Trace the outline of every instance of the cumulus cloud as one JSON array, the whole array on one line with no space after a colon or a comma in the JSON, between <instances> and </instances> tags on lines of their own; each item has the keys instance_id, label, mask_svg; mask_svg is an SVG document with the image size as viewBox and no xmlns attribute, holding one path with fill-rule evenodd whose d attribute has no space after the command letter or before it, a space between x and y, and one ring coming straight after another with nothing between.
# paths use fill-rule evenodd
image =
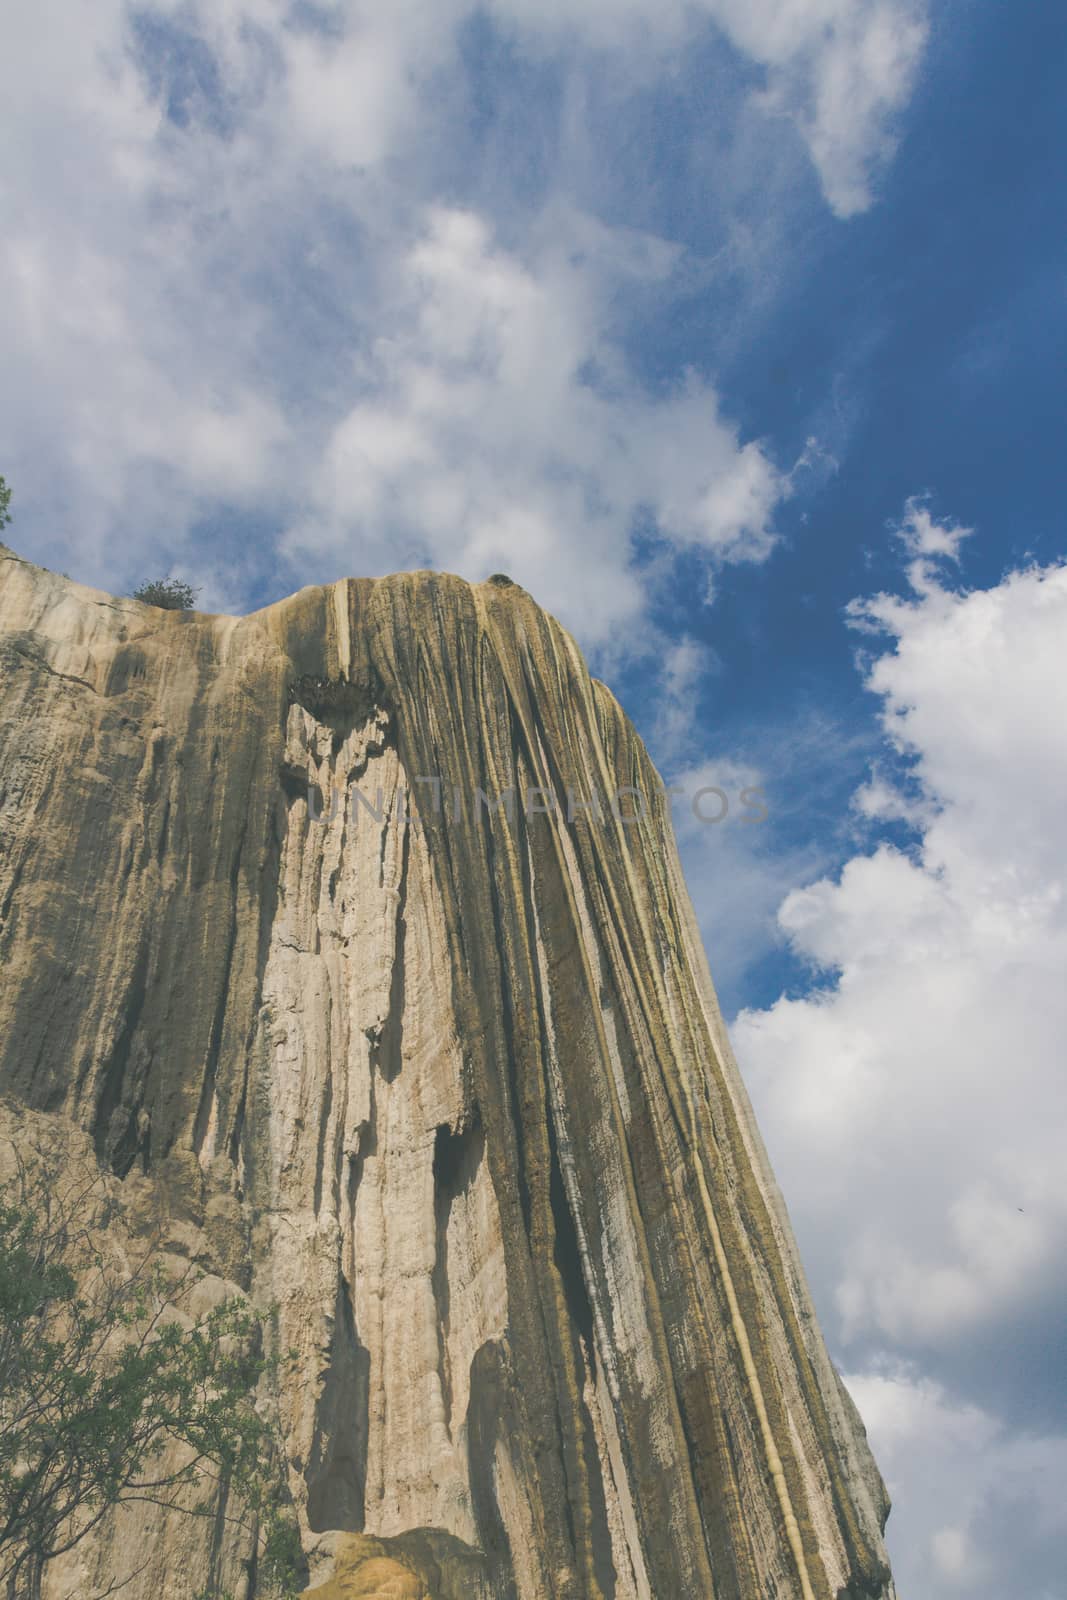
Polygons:
<instances>
[{"instance_id":1,"label":"cumulus cloud","mask_svg":"<svg viewBox=\"0 0 1067 1600\"><path fill-rule=\"evenodd\" d=\"M889 525L896 541L909 558L906 573L909 586L916 594L931 595L939 588L943 569L938 563L947 562L959 565L961 543L972 535L974 530L947 519L937 519L930 510L928 494L908 497L901 519ZM877 608L872 609L870 601L859 599L849 606L849 620L858 631L884 632L883 620Z\"/></svg>"},{"instance_id":2,"label":"cumulus cloud","mask_svg":"<svg viewBox=\"0 0 1067 1600\"><path fill-rule=\"evenodd\" d=\"M1032 1385L1053 1384L1055 1336L1067 1290L1067 1181L1061 1153L1067 1106L1062 1043L1067 1027L1067 893L1063 795L1067 786L1067 718L1055 709L1062 693L1067 615L1067 566L1015 571L990 590L960 591L936 576L955 558L964 530L933 522L911 501L902 526L914 588L909 596L880 595L852 607L853 620L881 633L890 646L866 661L867 687L881 698L885 770L860 792L859 808L874 825L906 825L829 875L787 894L778 911L779 927L820 983L805 999L781 998L767 1010L741 1012L732 1030L831 1338L860 1373L878 1351L946 1373L972 1392L956 1422L1003 1432L1005 1450L1023 1449L1009 1416L980 1424L967 1406L1011 1405L1007 1372L1019 1359ZM944 1585L969 1584L969 1596L1002 1594L1003 1567L983 1545L977 1500L963 1520L929 1530L926 1555ZM861 1402L877 1402L882 1432L931 1402L930 1390L860 1382ZM895 1548L905 1550L919 1509L919 1456L909 1450Z\"/></svg>"},{"instance_id":3,"label":"cumulus cloud","mask_svg":"<svg viewBox=\"0 0 1067 1600\"><path fill-rule=\"evenodd\" d=\"M796 951L835 980L832 990L738 1018L736 1036L766 1110L769 1137L780 1145L787 1189L808 1197L825 1225L851 1193L869 1194L869 1214L824 1237L821 1254L847 1334L869 1329L891 1339L935 1340L1008 1307L1062 1260L1067 1192L1047 1109L1063 1104L1061 1043L1067 1012L1059 978L1067 952L1067 897L1064 892L1062 795L1067 777L1067 739L1063 719L1048 717L1049 696L1060 682L1067 617L1067 568L1015 572L994 590L963 594L936 587L911 600L882 596L865 604L862 615L891 634L895 647L871 666L867 685L882 697L886 736L910 758L926 820L914 852L887 841L847 862L839 874L790 893L778 916ZM905 1159L924 1176L905 1197L893 1198ZM893 814L884 786L876 808L866 799L868 814ZM898 813L914 821L917 811L902 801Z\"/></svg>"},{"instance_id":4,"label":"cumulus cloud","mask_svg":"<svg viewBox=\"0 0 1067 1600\"><path fill-rule=\"evenodd\" d=\"M929 508L928 497L912 496L906 502L903 516L896 528L897 536L908 552L917 557L929 557L949 559L958 563L960 543L975 531L953 522L935 518ZM918 587L912 580L912 588Z\"/></svg>"},{"instance_id":5,"label":"cumulus cloud","mask_svg":"<svg viewBox=\"0 0 1067 1600\"><path fill-rule=\"evenodd\" d=\"M294 557L331 548L340 556L356 530L375 560L387 562L389 550L476 576L504 568L594 644L641 612L644 594L629 560L632 524L642 507L652 509L662 533L677 548L694 546L723 559L761 559L771 547L771 514L786 485L758 444L741 444L706 385L693 378L671 395L651 399L630 383L603 325L604 307L584 268L575 265L569 219L562 217L532 267L498 245L483 219L467 211L438 207L396 268L390 293L379 306L376 335L353 378L356 402L331 431L315 481L312 514L285 541Z\"/></svg>"}]
</instances>

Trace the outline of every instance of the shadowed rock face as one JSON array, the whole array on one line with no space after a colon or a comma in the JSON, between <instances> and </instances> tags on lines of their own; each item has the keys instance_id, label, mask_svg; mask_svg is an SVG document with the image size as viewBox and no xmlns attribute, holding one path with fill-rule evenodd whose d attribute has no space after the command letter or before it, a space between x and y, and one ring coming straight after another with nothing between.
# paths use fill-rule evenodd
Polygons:
<instances>
[{"instance_id":1,"label":"shadowed rock face","mask_svg":"<svg viewBox=\"0 0 1067 1600\"><path fill-rule=\"evenodd\" d=\"M653 767L629 722L563 630L514 584L419 573L312 588L244 619L165 612L82 588L0 550L0 1090L90 1141L121 1187L151 1194L190 1254L276 1312L279 1349L297 1352L274 1399L316 1592L510 1600L889 1600L893 1593L880 1533L888 1505L858 1419L823 1349L787 1221L724 1032ZM186 1563L147 1569L124 1593L192 1595L201 1529L173 1526L166 1535ZM105 1527L93 1559L102 1571L138 1530L133 1510Z\"/></svg>"}]
</instances>

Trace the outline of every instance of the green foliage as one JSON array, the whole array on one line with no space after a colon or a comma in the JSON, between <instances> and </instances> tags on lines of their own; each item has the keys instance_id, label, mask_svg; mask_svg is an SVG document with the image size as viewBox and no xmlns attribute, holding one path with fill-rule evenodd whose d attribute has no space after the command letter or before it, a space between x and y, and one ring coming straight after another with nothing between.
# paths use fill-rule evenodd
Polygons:
<instances>
[{"instance_id":1,"label":"green foliage","mask_svg":"<svg viewBox=\"0 0 1067 1600\"><path fill-rule=\"evenodd\" d=\"M182 580L176 579L158 579L143 584L133 592L133 598L142 602L162 609L175 610L188 610L194 607L199 591Z\"/></svg>"},{"instance_id":2,"label":"green foliage","mask_svg":"<svg viewBox=\"0 0 1067 1600\"><path fill-rule=\"evenodd\" d=\"M35 1599L46 1562L76 1545L117 1505L139 1501L214 1520L221 1502L227 1515L255 1534L262 1594L291 1595L303 1567L298 1536L289 1509L279 1498L280 1472L270 1427L253 1405L258 1382L271 1363L263 1354L260 1322L242 1299L229 1299L194 1318L181 1308L198 1279L189 1271L176 1282L146 1258L132 1274L115 1267L82 1220L101 1193L97 1174L67 1185L60 1195L20 1167L16 1179L0 1187L0 1582L10 1595Z\"/></svg>"},{"instance_id":3,"label":"green foliage","mask_svg":"<svg viewBox=\"0 0 1067 1600\"><path fill-rule=\"evenodd\" d=\"M0 475L0 532L12 521L9 509L11 491L2 475Z\"/></svg>"},{"instance_id":4,"label":"green foliage","mask_svg":"<svg viewBox=\"0 0 1067 1600\"><path fill-rule=\"evenodd\" d=\"M259 1561L259 1570L269 1586L289 1596L303 1569L304 1559L298 1526L286 1507L276 1503L266 1508L263 1524L265 1538Z\"/></svg>"}]
</instances>

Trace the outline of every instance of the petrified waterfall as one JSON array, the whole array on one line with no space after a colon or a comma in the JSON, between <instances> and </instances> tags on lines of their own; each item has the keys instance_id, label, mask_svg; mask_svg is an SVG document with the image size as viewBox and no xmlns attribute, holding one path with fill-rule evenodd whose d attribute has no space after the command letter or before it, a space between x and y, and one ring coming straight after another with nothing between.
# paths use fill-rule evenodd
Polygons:
<instances>
[{"instance_id":1,"label":"petrified waterfall","mask_svg":"<svg viewBox=\"0 0 1067 1600\"><path fill-rule=\"evenodd\" d=\"M418 573L311 588L246 618L167 612L90 590L31 566L0 547L0 1089L24 1133L53 1152L96 1150L130 1236L162 1217L167 1248L270 1307L283 1364L275 1406L314 1593L442 1600L888 1600L893 1593L881 1537L887 1502L858 1418L824 1350L788 1224L722 1025L655 771L631 725L566 633L514 584ZM113 1516L87 1546L48 1570L45 1593L58 1598L149 1561L123 1592L129 1600L191 1597L208 1583L243 1597L256 1583L240 1531L134 1507Z\"/></svg>"}]
</instances>

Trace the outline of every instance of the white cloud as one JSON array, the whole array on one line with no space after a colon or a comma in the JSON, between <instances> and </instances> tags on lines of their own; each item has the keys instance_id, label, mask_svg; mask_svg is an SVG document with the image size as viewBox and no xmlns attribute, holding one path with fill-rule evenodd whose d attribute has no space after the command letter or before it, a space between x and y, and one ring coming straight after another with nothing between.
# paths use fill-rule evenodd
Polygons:
<instances>
[{"instance_id":1,"label":"white cloud","mask_svg":"<svg viewBox=\"0 0 1067 1600\"><path fill-rule=\"evenodd\" d=\"M899 1590L934 1600L1062 1599L1062 1552L1067 1526L1060 1488L1067 1466L1056 1353L1067 1286L1067 1187L1061 1150L1067 1103L1062 1041L1067 1030L1064 794L1067 790L1067 566L1016 571L991 589L962 592L944 585L968 530L936 520L913 498L899 528L913 594L854 602L851 617L890 647L864 659L868 685L881 699L886 755L855 803L870 824L909 823L914 848L885 840L783 897L776 916L783 935L822 983L812 993L737 1017L732 1032L832 1346L847 1353L849 1380L895 1503L887 1531ZM713 929L712 876L699 889Z\"/></svg>"},{"instance_id":2,"label":"white cloud","mask_svg":"<svg viewBox=\"0 0 1067 1600\"><path fill-rule=\"evenodd\" d=\"M818 168L829 204L839 216L847 217L866 210L872 201L871 180L893 152L892 117L910 97L928 31L917 7L876 4L851 8L829 32L815 55L808 94L801 96L797 119Z\"/></svg>"},{"instance_id":3,"label":"white cloud","mask_svg":"<svg viewBox=\"0 0 1067 1600\"><path fill-rule=\"evenodd\" d=\"M999 1600L1008 1593L1019 1600L1058 1600L1063 1593L1060 1555L1067 1532L1067 1517L1060 1488L1067 1471L1067 1437L1058 1432L1012 1428L980 1406L955 1399L940 1385L906 1366L882 1364L864 1373L849 1374L845 1380L859 1407L894 1502L888 1530L897 1584L901 1594L923 1595L924 1600Z\"/></svg>"},{"instance_id":4,"label":"white cloud","mask_svg":"<svg viewBox=\"0 0 1067 1600\"><path fill-rule=\"evenodd\" d=\"M694 378L675 394L652 400L629 380L605 328L604 283L574 262L573 232L585 242L589 223L563 215L530 266L497 243L483 218L452 208L434 208L423 231L395 266L390 294L377 310L376 336L353 377L358 400L333 428L315 481L313 513L286 540L291 556L350 546L354 532L371 558L388 565L392 551L479 577L503 568L595 645L621 624L638 621L645 599L630 565L631 526L637 513L647 506L677 547L694 546L725 559L761 559L772 543L771 513L787 486L757 444L740 445L735 431L720 419L715 393Z\"/></svg>"},{"instance_id":5,"label":"white cloud","mask_svg":"<svg viewBox=\"0 0 1067 1600\"><path fill-rule=\"evenodd\" d=\"M1013 572L992 589L961 593L938 582L936 563L954 560L965 530L933 522L918 502L909 502L903 528L912 596L881 595L853 606L853 619L885 636L890 647L867 660L867 685L881 697L887 766L903 769L894 784L881 771L858 792L858 808L873 824L904 820L914 829L914 847L883 840L839 870L786 894L777 914L781 931L823 982L810 995L739 1015L732 1031L831 1341L857 1364L855 1392L900 1503L890 1526L902 1586L936 1594L1056 1596L1045 1553L1035 1557L1033 1587L1008 1571L1006 1551L1021 1549L1018 1531L995 1550L992 1528L1010 1526L1017 1498L1041 1521L1034 1548L1044 1553L1051 1537L1035 1494L1040 1462L1067 1463L1067 1440L1033 1440L989 1408L954 1399L918 1369L863 1369L877 1349L999 1393L1011 1350L1047 1352L1067 1287L1067 1178L1061 1153L1067 1106L1062 1044L1067 1031L1067 829L1062 800L1067 788L1067 565Z\"/></svg>"},{"instance_id":6,"label":"white cloud","mask_svg":"<svg viewBox=\"0 0 1067 1600\"><path fill-rule=\"evenodd\" d=\"M235 509L268 521L267 571L277 530L315 575L426 559L478 575L492 565L515 571L595 642L615 627L637 627L643 606L629 542L635 516L652 518L669 547L701 549L714 561L761 559L771 547L774 507L792 488L760 441L740 439L708 383L695 377L653 393L625 366L617 332L628 293L669 294L685 264L672 242L600 223L549 196L499 219L437 193L438 154L465 132L459 32L476 10L469 0L328 5L302 21L284 0L160 0L135 8L108 0L88 11L48 0L21 11L6 33L0 80L10 133L0 160L6 224L0 250L0 290L9 313L0 419L17 500L17 533L44 559L120 587L162 560L195 564L206 577L205 603L240 602L236 550L197 529L229 522ZM879 30L906 43L914 14L905 0L841 0L805 6L782 0L741 8L725 0L606 0L568 8L495 0L489 14L521 52L611 79L624 117L628 89L669 75L700 29L713 25L766 70L769 95L813 141L822 127L824 176L840 160L866 174L877 142L871 127L907 93L869 41ZM834 57L851 112L829 124L819 81Z\"/></svg>"},{"instance_id":7,"label":"white cloud","mask_svg":"<svg viewBox=\"0 0 1067 1600\"><path fill-rule=\"evenodd\" d=\"M426 89L432 74L453 59L456 26L472 8L461 0L435 0L431 13L424 0L392 0L388 6L352 4L332 6L329 31L278 32L285 63L286 125L322 158L345 167L377 167L426 125Z\"/></svg>"},{"instance_id":8,"label":"white cloud","mask_svg":"<svg viewBox=\"0 0 1067 1600\"><path fill-rule=\"evenodd\" d=\"M1067 1006L1061 976L1067 962L1063 795L1067 781L1067 718L1049 713L1062 684L1067 633L1067 567L1013 574L992 590L960 594L928 583L914 600L879 596L861 614L891 635L895 648L873 662L867 683L883 700L886 735L909 756L921 799L901 812L923 828L915 855L887 842L848 861L836 879L823 879L785 897L778 919L796 951L835 980L828 991L739 1017L734 1030L800 1230L812 1238L826 1305L834 1297L845 1338L867 1333L902 1344L944 1341L997 1317L1062 1271L1067 1233L1067 1191L1056 1130L1067 1112L1061 1062ZM893 815L893 792L884 786L861 796L868 815Z\"/></svg>"},{"instance_id":9,"label":"white cloud","mask_svg":"<svg viewBox=\"0 0 1067 1600\"><path fill-rule=\"evenodd\" d=\"M675 789L671 811L686 882L698 916L704 945L724 1008L729 1010L731 997L743 989L748 970L782 939L774 917L784 895L797 880L818 871L827 863L824 851L810 839L786 850L782 848L777 809L782 791L783 765L789 758L783 743L778 745L770 772L757 762L726 755L689 764L677 757L686 747L680 740L676 752L663 742L665 780Z\"/></svg>"},{"instance_id":10,"label":"white cloud","mask_svg":"<svg viewBox=\"0 0 1067 1600\"><path fill-rule=\"evenodd\" d=\"M893 151L893 119L911 96L927 37L925 0L588 0L577 6L560 0L493 0L492 13L535 40L540 36L585 37L592 45L629 56L638 73L685 46L702 20L716 24L739 52L766 70L766 85L756 100L768 113L785 116L796 126L817 169L828 203L843 218L865 210L872 201L871 181Z\"/></svg>"},{"instance_id":11,"label":"white cloud","mask_svg":"<svg viewBox=\"0 0 1067 1600\"><path fill-rule=\"evenodd\" d=\"M796 125L817 168L827 200L837 215L847 218L868 208L872 200L872 180L893 152L893 119L910 98L927 38L924 2L908 0L702 0L703 7L724 29L737 48L767 69L767 86L761 98L766 109L787 115Z\"/></svg>"},{"instance_id":12,"label":"white cloud","mask_svg":"<svg viewBox=\"0 0 1067 1600\"><path fill-rule=\"evenodd\" d=\"M937 520L929 510L929 496L912 496L906 501L903 515L898 523L891 525L896 540L910 558L907 568L908 583L916 594L932 596L939 589L942 562L959 563L961 542L972 535L974 530L949 520ZM876 605L872 611L870 602L856 601L849 607L852 624L862 631L883 632L883 622Z\"/></svg>"},{"instance_id":13,"label":"white cloud","mask_svg":"<svg viewBox=\"0 0 1067 1600\"><path fill-rule=\"evenodd\" d=\"M656 698L656 718L651 740L654 757L661 769L676 763L693 739L696 731L700 682L717 669L718 659L710 648L687 634L663 643L660 662L659 689Z\"/></svg>"},{"instance_id":14,"label":"white cloud","mask_svg":"<svg viewBox=\"0 0 1067 1600\"><path fill-rule=\"evenodd\" d=\"M912 496L906 501L904 514L896 530L898 536L907 551L916 556L949 559L958 563L960 542L971 535L974 530L949 521L939 521L933 516L926 501L927 497Z\"/></svg>"}]
</instances>

